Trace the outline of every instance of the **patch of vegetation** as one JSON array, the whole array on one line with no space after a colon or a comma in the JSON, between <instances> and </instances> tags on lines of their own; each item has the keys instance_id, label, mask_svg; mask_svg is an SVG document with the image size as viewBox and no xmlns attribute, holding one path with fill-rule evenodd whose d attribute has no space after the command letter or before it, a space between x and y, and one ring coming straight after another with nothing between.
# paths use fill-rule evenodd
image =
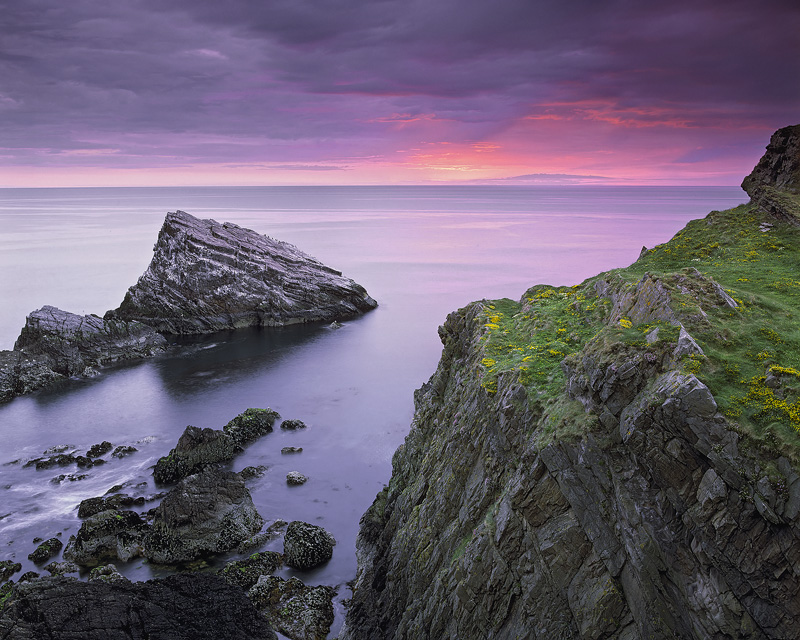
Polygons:
<instances>
[{"instance_id":1,"label":"patch of vegetation","mask_svg":"<svg viewBox=\"0 0 800 640\"><path fill-rule=\"evenodd\" d=\"M651 249L630 267L609 272L624 285L633 286L647 274L658 279L670 294L672 310L706 354L684 357L680 364L685 371L694 374L710 388L722 412L731 419L754 450L769 457L780 454L800 462L800 374L797 369L800 360L800 228L774 218L750 205L744 205L691 222L668 242ZM574 287L535 286L518 303L507 299L484 303L482 336L483 356L478 372L482 385L491 394L497 391L497 376L513 370L534 399L550 405L548 430L553 432L575 418L575 408L555 400L564 390L563 358L587 348L615 349L614 344L646 347L646 335L658 326L659 340L676 341L678 328L665 322L636 325L629 317L610 318L611 302L595 294L594 278ZM713 288L716 281L737 305L727 305L723 296Z\"/></svg>"}]
</instances>

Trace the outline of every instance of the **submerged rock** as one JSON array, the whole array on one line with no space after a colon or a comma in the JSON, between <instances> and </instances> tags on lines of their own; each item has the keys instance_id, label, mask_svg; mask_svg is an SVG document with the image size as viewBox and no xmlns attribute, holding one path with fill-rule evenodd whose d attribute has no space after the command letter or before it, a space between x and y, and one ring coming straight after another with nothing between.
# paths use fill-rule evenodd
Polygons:
<instances>
[{"instance_id":1,"label":"submerged rock","mask_svg":"<svg viewBox=\"0 0 800 640\"><path fill-rule=\"evenodd\" d=\"M249 597L274 628L292 640L324 640L327 636L334 619L332 600L335 594L335 589L325 586L308 587L295 576L287 580L274 576L263 576L248 592Z\"/></svg>"},{"instance_id":2,"label":"submerged rock","mask_svg":"<svg viewBox=\"0 0 800 640\"><path fill-rule=\"evenodd\" d=\"M208 553L218 553L235 548L238 544L256 534L264 523L263 519L256 510L243 480L235 473L211 469L182 480L172 489L154 511L152 527L145 540L145 554L148 559L161 564L171 564L189 561Z\"/></svg>"},{"instance_id":3,"label":"submerged rock","mask_svg":"<svg viewBox=\"0 0 800 640\"><path fill-rule=\"evenodd\" d=\"M306 570L314 568L323 564L331 559L336 542L332 535L323 528L300 521L292 521L288 527L284 539L284 560L287 565L300 570Z\"/></svg>"},{"instance_id":4,"label":"submerged rock","mask_svg":"<svg viewBox=\"0 0 800 640\"><path fill-rule=\"evenodd\" d=\"M141 323L101 318L95 315L80 316L48 305L29 314L14 349L27 355L39 357L56 373L67 376L81 375L89 368L110 364L118 361L147 358L166 349L166 340L151 328Z\"/></svg>"},{"instance_id":5,"label":"submerged rock","mask_svg":"<svg viewBox=\"0 0 800 640\"><path fill-rule=\"evenodd\" d=\"M269 624L257 611L241 589L228 585L219 577L208 574L176 575L162 579L133 583L124 580L111 583L101 580L86 582L64 577L49 577L25 584L15 585L0 611L0 637L9 639L72 640L79 638L102 638L106 640L131 640L144 638L180 640L268 640L277 638Z\"/></svg>"},{"instance_id":6,"label":"submerged rock","mask_svg":"<svg viewBox=\"0 0 800 640\"><path fill-rule=\"evenodd\" d=\"M232 224L198 219L182 211L167 214L154 249L154 256L147 270L129 290L119 308L106 314L106 318L140 321L164 333L179 334L196 334L252 326L278 326L302 322L331 321L356 315L375 308L377 304L360 285L302 252L293 245L270 238Z\"/></svg>"}]
</instances>

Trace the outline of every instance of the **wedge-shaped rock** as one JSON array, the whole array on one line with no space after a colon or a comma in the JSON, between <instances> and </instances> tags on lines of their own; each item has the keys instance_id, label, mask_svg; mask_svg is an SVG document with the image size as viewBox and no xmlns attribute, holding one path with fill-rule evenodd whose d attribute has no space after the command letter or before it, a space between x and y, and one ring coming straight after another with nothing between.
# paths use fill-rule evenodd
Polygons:
<instances>
[{"instance_id":1,"label":"wedge-shaped rock","mask_svg":"<svg viewBox=\"0 0 800 640\"><path fill-rule=\"evenodd\" d=\"M278 326L297 323L343 319L372 309L378 305L361 286L291 245L229 223L198 219L182 211L167 214L154 249L155 254L150 265L137 284L130 288L119 308L107 313L105 317L141 321L161 332L173 334L196 334L252 326Z\"/></svg>"}]
</instances>

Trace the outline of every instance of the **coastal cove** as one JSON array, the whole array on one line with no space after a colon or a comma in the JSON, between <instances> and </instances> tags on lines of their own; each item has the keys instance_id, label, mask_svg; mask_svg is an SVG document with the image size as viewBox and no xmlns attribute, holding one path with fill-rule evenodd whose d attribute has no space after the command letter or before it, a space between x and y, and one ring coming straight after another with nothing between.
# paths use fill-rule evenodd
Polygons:
<instances>
[{"instance_id":1,"label":"coastal cove","mask_svg":"<svg viewBox=\"0 0 800 640\"><path fill-rule=\"evenodd\" d=\"M75 313L99 313L116 306L150 261L150 251L165 211L180 208L198 217L229 221L293 244L363 284L381 306L337 330L321 325L247 330L176 340L174 348L152 360L105 369L96 378L73 380L0 406L0 430L4 443L0 469L0 558L27 563L34 537L68 536L79 528L74 508L85 497L101 495L114 484L152 482L150 467L171 448L187 424L217 429L248 407L272 407L285 419L298 418L310 426L299 433L275 430L235 459L235 471L249 465L267 465L267 474L249 483L255 505L265 519L303 520L326 527L339 541L328 565L302 576L307 583L340 586L340 597L349 597L344 583L355 576L355 540L360 517L389 478L391 455L409 431L413 393L435 369L442 348L436 330L449 312L481 298L518 297L532 284L572 285L601 271L633 263L642 248L665 242L688 221L748 200L740 188L564 187L473 187L377 187L0 190L0 217L3 230L0 348L10 348L29 312L47 303ZM34 457L53 445L70 444L82 449L102 440L137 447L137 453L92 470L86 480L51 482L63 469L40 471L7 462ZM119 568L132 579L143 580L156 574L150 566L135 562ZM303 487L286 487L285 475L295 469L311 478ZM297 456L280 455L285 446L304 447Z\"/></svg>"}]
</instances>

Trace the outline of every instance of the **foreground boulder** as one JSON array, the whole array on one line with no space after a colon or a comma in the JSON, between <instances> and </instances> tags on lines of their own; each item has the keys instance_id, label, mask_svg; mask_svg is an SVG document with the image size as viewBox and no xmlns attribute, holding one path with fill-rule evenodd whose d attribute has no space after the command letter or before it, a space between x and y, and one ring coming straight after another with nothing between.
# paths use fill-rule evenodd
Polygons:
<instances>
[{"instance_id":1,"label":"foreground boulder","mask_svg":"<svg viewBox=\"0 0 800 640\"><path fill-rule=\"evenodd\" d=\"M74 640L78 639L131 640L145 638L179 640L265 640L277 638L269 624L256 610L241 589L229 585L216 576L207 574L176 575L143 583L93 581L87 583L64 577L45 578L16 585L4 600L0 614L0 638L11 640Z\"/></svg>"},{"instance_id":2,"label":"foreground boulder","mask_svg":"<svg viewBox=\"0 0 800 640\"><path fill-rule=\"evenodd\" d=\"M30 356L40 357L56 373L67 376L82 375L92 368L121 361L150 357L166 349L166 339L151 328L141 323L101 318L95 315L81 316L47 305L27 316L25 324L13 349Z\"/></svg>"},{"instance_id":3,"label":"foreground boulder","mask_svg":"<svg viewBox=\"0 0 800 640\"><path fill-rule=\"evenodd\" d=\"M171 490L154 511L152 527L145 539L145 554L148 559L161 564L171 564L189 561L208 553L218 553L232 549L258 532L264 523L263 519L256 510L244 482L238 474L211 469L182 480Z\"/></svg>"},{"instance_id":4,"label":"foreground boulder","mask_svg":"<svg viewBox=\"0 0 800 640\"><path fill-rule=\"evenodd\" d=\"M284 560L287 565L297 569L304 570L315 568L331 559L335 540L332 535L323 528L300 521L293 521L288 526L284 540Z\"/></svg>"},{"instance_id":5,"label":"foreground boulder","mask_svg":"<svg viewBox=\"0 0 800 640\"><path fill-rule=\"evenodd\" d=\"M227 582L246 590L256 584L261 576L270 575L283 565L283 559L280 553L269 551L251 554L248 558L228 563L219 573Z\"/></svg>"},{"instance_id":6,"label":"foreground boulder","mask_svg":"<svg viewBox=\"0 0 800 640\"><path fill-rule=\"evenodd\" d=\"M163 457L158 460L153 473L156 483L161 484L171 483L203 470L210 465L230 461L240 450L233 439L223 432L209 428L202 429L190 425L186 428L175 446L168 455Z\"/></svg>"},{"instance_id":7,"label":"foreground boulder","mask_svg":"<svg viewBox=\"0 0 800 640\"><path fill-rule=\"evenodd\" d=\"M333 320L355 316L378 306L364 288L291 245L229 223L198 219L182 211L167 214L154 249L155 254L147 270L129 290L119 308L106 314L106 318L142 322L161 332L173 334L197 334L253 326L279 326L296 323Z\"/></svg>"},{"instance_id":8,"label":"foreground boulder","mask_svg":"<svg viewBox=\"0 0 800 640\"><path fill-rule=\"evenodd\" d=\"M292 640L324 640L327 636L334 619L334 614L332 602L335 592L333 588L325 586L308 587L301 581L293 576L287 580L274 576L264 576L249 590L248 595L255 605L264 615L274 628Z\"/></svg>"},{"instance_id":9,"label":"foreground boulder","mask_svg":"<svg viewBox=\"0 0 800 640\"><path fill-rule=\"evenodd\" d=\"M83 522L77 534L70 537L63 554L64 559L84 567L94 567L106 560L117 560L126 561L141 555L143 541L148 526L139 514L132 511L111 509L99 512L87 517Z\"/></svg>"}]
</instances>

